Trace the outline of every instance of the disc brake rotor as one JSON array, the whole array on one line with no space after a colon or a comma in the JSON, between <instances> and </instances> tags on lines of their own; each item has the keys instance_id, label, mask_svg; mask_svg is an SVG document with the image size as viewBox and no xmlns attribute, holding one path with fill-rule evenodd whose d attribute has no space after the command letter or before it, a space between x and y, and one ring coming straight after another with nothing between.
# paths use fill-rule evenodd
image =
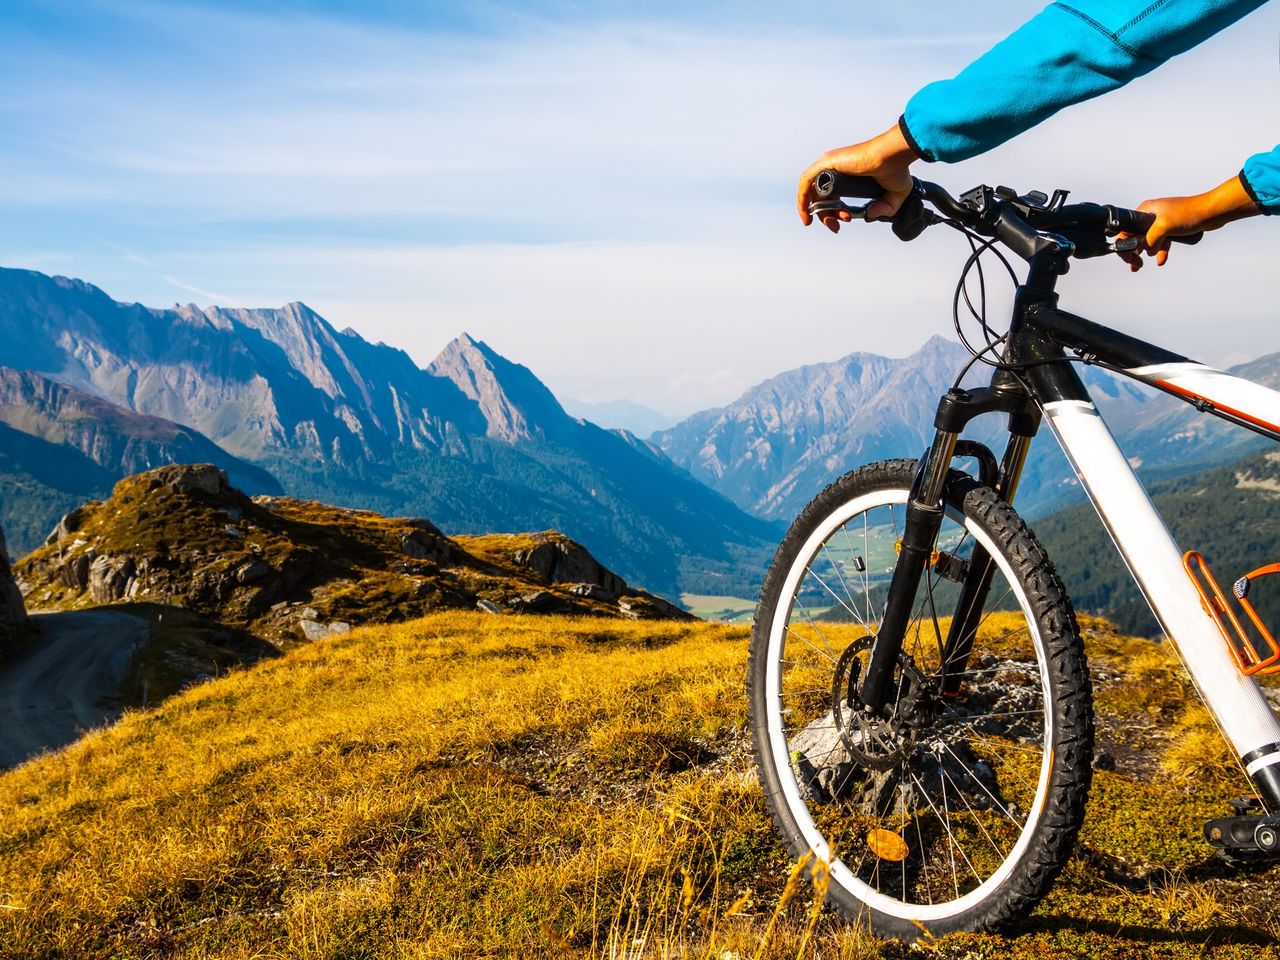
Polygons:
<instances>
[{"instance_id":1,"label":"disc brake rotor","mask_svg":"<svg viewBox=\"0 0 1280 960\"><path fill-rule=\"evenodd\" d=\"M863 661L858 657L872 648L873 638L865 637L851 643L843 652L838 660L832 687L831 703L833 719L842 742L853 762L874 770L885 770L900 764L910 751L917 733L917 721L924 691L919 674L905 654L899 654L899 671L893 682L897 699L887 718L868 712L858 695L858 685L863 669Z\"/></svg>"}]
</instances>

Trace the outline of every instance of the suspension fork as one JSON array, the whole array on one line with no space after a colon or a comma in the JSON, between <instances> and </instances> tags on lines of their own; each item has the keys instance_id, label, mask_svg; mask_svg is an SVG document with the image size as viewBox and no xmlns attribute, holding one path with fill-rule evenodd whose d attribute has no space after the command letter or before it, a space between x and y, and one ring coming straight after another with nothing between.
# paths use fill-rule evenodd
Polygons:
<instances>
[{"instance_id":1,"label":"suspension fork","mask_svg":"<svg viewBox=\"0 0 1280 960\"><path fill-rule=\"evenodd\" d=\"M885 705L894 667L900 655L904 636L921 578L932 556L933 546L941 526L944 510L942 499L948 472L958 438L958 433L938 429L930 450L920 462L908 501L901 550L892 576L880 629L872 646L870 660L859 691L859 699L867 710L878 713Z\"/></svg>"},{"instance_id":2,"label":"suspension fork","mask_svg":"<svg viewBox=\"0 0 1280 960\"><path fill-rule=\"evenodd\" d=\"M900 553L892 575L883 616L859 690L859 698L868 712L880 713L888 701L894 668L898 661L920 583L933 558L934 546L943 519L945 486L952 459L957 453L958 437L970 420L984 413L999 411L1010 413L1010 441L1001 464L996 492L1011 501L1025 462L1029 442L1039 426L1039 411L1024 390L998 386L973 390L953 389L941 399L935 419L936 432L932 445L919 464L908 501ZM956 687L967 660L995 567L985 551L976 545L943 653L943 663L956 668ZM948 670L943 682L952 680ZM963 447L960 453L970 455Z\"/></svg>"},{"instance_id":3,"label":"suspension fork","mask_svg":"<svg viewBox=\"0 0 1280 960\"><path fill-rule=\"evenodd\" d=\"M975 541L969 565L941 653L941 668L943 680L940 692L944 700L954 700L957 696L983 615L996 567L994 561L982 545ZM1032 438L1011 433L1001 464L995 488L998 498L1010 504L1016 492Z\"/></svg>"}]
</instances>

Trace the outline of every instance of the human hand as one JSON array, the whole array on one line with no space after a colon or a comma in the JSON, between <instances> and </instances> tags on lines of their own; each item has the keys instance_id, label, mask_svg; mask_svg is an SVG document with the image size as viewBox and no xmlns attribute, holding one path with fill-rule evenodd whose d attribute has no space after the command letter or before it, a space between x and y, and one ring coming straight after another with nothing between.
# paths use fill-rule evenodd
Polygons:
<instances>
[{"instance_id":1,"label":"human hand","mask_svg":"<svg viewBox=\"0 0 1280 960\"><path fill-rule=\"evenodd\" d=\"M813 219L807 208L814 199L813 184L818 174L826 168L843 174L869 176L875 179L886 192L869 205L866 216L867 220L891 218L914 188L908 166L919 157L909 145L898 126L895 126L869 141L827 151L805 170L800 179L797 200L798 211L803 224L810 225ZM823 215L822 222L834 233L839 231L841 221L851 220L848 211Z\"/></svg>"},{"instance_id":2,"label":"human hand","mask_svg":"<svg viewBox=\"0 0 1280 960\"><path fill-rule=\"evenodd\" d=\"M1168 260L1171 238L1191 235L1220 228L1226 224L1259 213L1258 209L1236 176L1215 188L1201 195L1150 199L1142 202L1137 209L1154 215L1156 219L1145 235L1145 254L1155 257L1157 266L1163 266ZM1143 265L1142 251L1134 251L1119 254L1129 265L1131 272L1137 272ZM1130 236L1122 232L1121 237Z\"/></svg>"}]
</instances>

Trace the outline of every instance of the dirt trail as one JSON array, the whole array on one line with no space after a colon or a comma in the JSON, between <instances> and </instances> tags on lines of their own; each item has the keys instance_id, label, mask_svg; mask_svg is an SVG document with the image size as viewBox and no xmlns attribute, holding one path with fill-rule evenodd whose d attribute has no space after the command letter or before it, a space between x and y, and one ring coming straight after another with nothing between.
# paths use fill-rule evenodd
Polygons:
<instances>
[{"instance_id":1,"label":"dirt trail","mask_svg":"<svg viewBox=\"0 0 1280 960\"><path fill-rule=\"evenodd\" d=\"M0 671L0 769L11 767L44 750L61 748L79 738L83 733L120 715L115 703L129 658L148 639L148 621L126 614L99 610L31 615L43 634L32 652Z\"/></svg>"}]
</instances>

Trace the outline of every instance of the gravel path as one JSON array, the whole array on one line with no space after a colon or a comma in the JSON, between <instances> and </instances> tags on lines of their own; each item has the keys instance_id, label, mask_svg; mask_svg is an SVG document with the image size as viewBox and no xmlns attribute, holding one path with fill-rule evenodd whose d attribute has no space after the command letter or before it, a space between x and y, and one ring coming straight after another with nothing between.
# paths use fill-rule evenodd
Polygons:
<instances>
[{"instance_id":1,"label":"gravel path","mask_svg":"<svg viewBox=\"0 0 1280 960\"><path fill-rule=\"evenodd\" d=\"M113 720L119 715L116 700L129 658L148 637L148 621L126 614L99 610L31 615L43 634L35 647L26 657L0 670L0 769L12 767L45 750L53 750L73 742L88 730Z\"/></svg>"}]
</instances>

